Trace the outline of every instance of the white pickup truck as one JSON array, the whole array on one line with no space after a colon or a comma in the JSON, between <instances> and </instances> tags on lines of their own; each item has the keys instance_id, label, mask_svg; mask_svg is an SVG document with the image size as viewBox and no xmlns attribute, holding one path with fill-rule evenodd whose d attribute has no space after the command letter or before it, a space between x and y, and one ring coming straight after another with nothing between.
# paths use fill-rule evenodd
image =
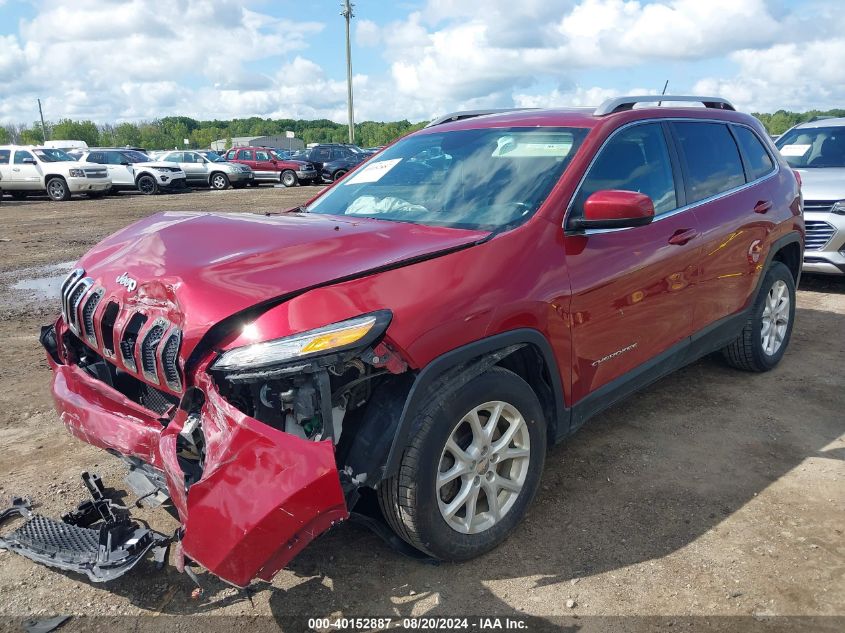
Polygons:
<instances>
[{"instance_id":1,"label":"white pickup truck","mask_svg":"<svg viewBox=\"0 0 845 633\"><path fill-rule=\"evenodd\" d=\"M90 197L102 197L110 190L112 183L107 171L103 166L82 164L60 149L32 146L2 145L0 149L0 175L2 179L4 192L8 192L15 198L22 198L30 194L45 193L54 201L66 201L74 194L86 194Z\"/></svg>"}]
</instances>

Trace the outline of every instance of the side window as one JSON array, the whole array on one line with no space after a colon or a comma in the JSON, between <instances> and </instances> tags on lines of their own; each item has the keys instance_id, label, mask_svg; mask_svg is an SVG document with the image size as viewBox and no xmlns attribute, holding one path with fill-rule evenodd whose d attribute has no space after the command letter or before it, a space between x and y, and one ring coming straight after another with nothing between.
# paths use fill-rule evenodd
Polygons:
<instances>
[{"instance_id":1,"label":"side window","mask_svg":"<svg viewBox=\"0 0 845 633\"><path fill-rule=\"evenodd\" d=\"M238 158L241 160L254 161L254 152L251 150L240 150L238 153Z\"/></svg>"},{"instance_id":2,"label":"side window","mask_svg":"<svg viewBox=\"0 0 845 633\"><path fill-rule=\"evenodd\" d=\"M330 149L326 148L322 148L315 151L314 154L315 154L314 159L318 162L326 162L330 160L331 156Z\"/></svg>"},{"instance_id":3,"label":"side window","mask_svg":"<svg viewBox=\"0 0 845 633\"><path fill-rule=\"evenodd\" d=\"M687 168L687 203L693 203L745 184L745 175L737 146L726 124L698 122L677 122L672 124L679 140L682 156Z\"/></svg>"},{"instance_id":4,"label":"side window","mask_svg":"<svg viewBox=\"0 0 845 633\"><path fill-rule=\"evenodd\" d=\"M226 155L226 159L229 160L234 160L236 157L236 153L234 150L230 150Z\"/></svg>"},{"instance_id":5,"label":"side window","mask_svg":"<svg viewBox=\"0 0 845 633\"><path fill-rule=\"evenodd\" d=\"M258 150L255 152L256 158L256 160L263 161L269 161L270 159L269 153L265 151Z\"/></svg>"},{"instance_id":6,"label":"side window","mask_svg":"<svg viewBox=\"0 0 845 633\"><path fill-rule=\"evenodd\" d=\"M25 159L34 159L33 155L27 151L21 151L19 150L14 152L14 161L13 159L14 164L23 164Z\"/></svg>"},{"instance_id":7,"label":"side window","mask_svg":"<svg viewBox=\"0 0 845 633\"><path fill-rule=\"evenodd\" d=\"M177 163L182 162L182 152L172 152L159 159L166 162Z\"/></svg>"},{"instance_id":8,"label":"side window","mask_svg":"<svg viewBox=\"0 0 845 633\"><path fill-rule=\"evenodd\" d=\"M735 136L741 148L747 162L748 178L749 181L755 180L764 176L774 170L774 165L773 160L761 141L753 131L748 128L736 125L732 128Z\"/></svg>"},{"instance_id":9,"label":"side window","mask_svg":"<svg viewBox=\"0 0 845 633\"><path fill-rule=\"evenodd\" d=\"M9 164L9 163L11 152L10 150L0 150L0 164Z\"/></svg>"},{"instance_id":10,"label":"side window","mask_svg":"<svg viewBox=\"0 0 845 633\"><path fill-rule=\"evenodd\" d=\"M85 162L101 164L106 164L112 162L106 159L110 158L112 154L106 154L102 152L90 152Z\"/></svg>"},{"instance_id":11,"label":"side window","mask_svg":"<svg viewBox=\"0 0 845 633\"><path fill-rule=\"evenodd\" d=\"M596 160L589 170L576 198L575 213L581 214L584 202L592 194L601 190L621 190L634 191L648 195L652 199L657 216L677 208L677 200L670 156L661 125L657 123L649 123L630 127L616 134L601 151Z\"/></svg>"}]
</instances>

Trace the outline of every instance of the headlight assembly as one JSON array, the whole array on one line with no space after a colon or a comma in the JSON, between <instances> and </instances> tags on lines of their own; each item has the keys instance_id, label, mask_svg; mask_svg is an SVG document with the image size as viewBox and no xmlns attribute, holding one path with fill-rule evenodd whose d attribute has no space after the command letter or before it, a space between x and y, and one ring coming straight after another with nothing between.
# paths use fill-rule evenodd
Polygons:
<instances>
[{"instance_id":1,"label":"headlight assembly","mask_svg":"<svg viewBox=\"0 0 845 633\"><path fill-rule=\"evenodd\" d=\"M83 169L75 169L73 168L68 171L70 177L75 177L82 178L86 177L85 172Z\"/></svg>"},{"instance_id":2,"label":"headlight assembly","mask_svg":"<svg viewBox=\"0 0 845 633\"><path fill-rule=\"evenodd\" d=\"M261 368L324 353L364 347L374 341L383 334L390 322L392 315L389 311L379 311L312 330L272 340L239 347L225 352L212 364L211 369L215 370L234 371Z\"/></svg>"},{"instance_id":3,"label":"headlight assembly","mask_svg":"<svg viewBox=\"0 0 845 633\"><path fill-rule=\"evenodd\" d=\"M831 208L831 212L835 214L841 215L845 215L845 200L842 200L835 202Z\"/></svg>"}]
</instances>

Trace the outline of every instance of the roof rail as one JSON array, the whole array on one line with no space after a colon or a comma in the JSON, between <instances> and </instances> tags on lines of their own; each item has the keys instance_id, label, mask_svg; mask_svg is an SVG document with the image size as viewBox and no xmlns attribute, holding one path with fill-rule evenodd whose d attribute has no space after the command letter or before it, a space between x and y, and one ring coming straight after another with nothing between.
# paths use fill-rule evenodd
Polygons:
<instances>
[{"instance_id":1,"label":"roof rail","mask_svg":"<svg viewBox=\"0 0 845 633\"><path fill-rule=\"evenodd\" d=\"M626 96L608 99L592 112L594 116L603 116L617 112L631 110L637 103L684 102L696 102L701 103L707 108L735 111L734 106L727 100L719 97L666 95L645 95L641 96Z\"/></svg>"},{"instance_id":2,"label":"roof rail","mask_svg":"<svg viewBox=\"0 0 845 633\"><path fill-rule=\"evenodd\" d=\"M537 109L535 108L492 108L490 109L474 110L458 111L443 115L432 120L425 126L427 128L442 124L475 117L508 112L513 112Z\"/></svg>"}]
</instances>

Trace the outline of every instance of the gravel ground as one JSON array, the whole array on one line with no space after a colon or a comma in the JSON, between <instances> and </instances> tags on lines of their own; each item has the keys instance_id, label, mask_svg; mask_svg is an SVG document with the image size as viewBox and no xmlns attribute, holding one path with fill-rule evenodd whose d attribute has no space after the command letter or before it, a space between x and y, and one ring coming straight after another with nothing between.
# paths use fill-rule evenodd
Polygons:
<instances>
[{"instance_id":1,"label":"gravel ground","mask_svg":"<svg viewBox=\"0 0 845 633\"><path fill-rule=\"evenodd\" d=\"M527 519L503 546L477 560L458 565L429 566L400 557L365 529L344 524L313 543L270 584L256 584L245 594L203 573L204 596L192 600L193 582L170 566L158 572L149 560L116 582L102 585L43 567L0 550L0 614L12 619L55 615L112 616L117 619L72 620L62 630L127 628L126 615L246 615L257 628L284 623L288 616L408 616L466 614L520 617L537 626L566 615L588 631L591 615L671 616L661 626L685 617L748 616L746 629L772 615L845 617L845 279L808 277L801 283L793 341L779 368L761 376L727 369L716 357L703 359L605 412L548 456L542 487ZM84 498L79 472L98 471L108 484L121 489L123 469L112 457L70 437L58 423L48 391L49 373L36 337L38 328L57 312L57 301L44 295L77 257L109 233L157 210L222 210L266 212L287 208L308 199L317 188L260 189L146 197L132 195L52 204L44 198L0 203L0 495L31 495L43 515L58 516ZM164 511L139 512L154 528L171 531L176 524ZM175 622L180 631L194 627L181 619L160 618L156 622ZM825 620L818 626L832 631L844 621ZM206 621L230 628L232 622L210 618Z\"/></svg>"}]
</instances>

